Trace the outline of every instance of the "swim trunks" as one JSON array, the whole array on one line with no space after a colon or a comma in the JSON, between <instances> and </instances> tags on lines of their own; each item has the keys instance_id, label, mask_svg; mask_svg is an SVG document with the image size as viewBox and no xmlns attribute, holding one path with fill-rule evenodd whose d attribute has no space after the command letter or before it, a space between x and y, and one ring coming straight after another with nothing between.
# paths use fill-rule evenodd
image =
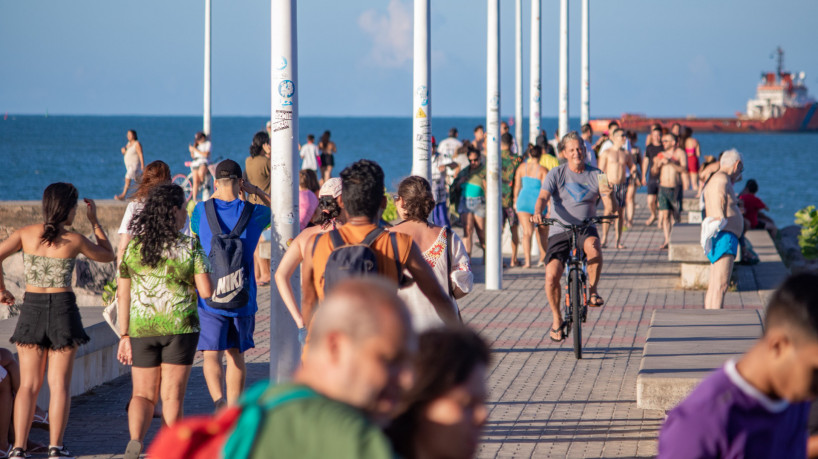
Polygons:
<instances>
[{"instance_id":1,"label":"swim trunks","mask_svg":"<svg viewBox=\"0 0 818 459\"><path fill-rule=\"evenodd\" d=\"M713 239L710 252L709 250L706 255L710 262L714 263L720 259L723 255L731 255L735 257L737 254L739 243L738 238L733 233L726 231L719 231Z\"/></svg>"},{"instance_id":2,"label":"swim trunks","mask_svg":"<svg viewBox=\"0 0 818 459\"><path fill-rule=\"evenodd\" d=\"M623 208L625 205L627 192L629 181L629 176L623 183L619 184L611 184L612 192L612 196L618 204L619 208Z\"/></svg>"},{"instance_id":3,"label":"swim trunks","mask_svg":"<svg viewBox=\"0 0 818 459\"><path fill-rule=\"evenodd\" d=\"M677 202L677 197L676 188L668 187L662 187L660 186L658 190L658 206L659 210L668 210L676 212Z\"/></svg>"}]
</instances>

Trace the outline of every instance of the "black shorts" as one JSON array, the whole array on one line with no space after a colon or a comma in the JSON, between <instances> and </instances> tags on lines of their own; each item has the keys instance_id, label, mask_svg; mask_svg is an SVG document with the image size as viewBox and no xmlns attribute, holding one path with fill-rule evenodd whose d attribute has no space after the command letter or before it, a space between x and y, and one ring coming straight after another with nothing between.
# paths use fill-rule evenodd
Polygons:
<instances>
[{"instance_id":1,"label":"black shorts","mask_svg":"<svg viewBox=\"0 0 818 459\"><path fill-rule=\"evenodd\" d=\"M559 259L564 265L569 260L570 256L569 240L570 238L570 231L565 231L554 236L548 238L548 243L546 255L546 264L553 259ZM592 237L600 238L595 227L587 227L580 233L578 243L579 245L584 247L585 239Z\"/></svg>"},{"instance_id":2,"label":"black shorts","mask_svg":"<svg viewBox=\"0 0 818 459\"><path fill-rule=\"evenodd\" d=\"M321 166L323 167L330 166L334 166L334 155L332 154L326 153L322 153L320 154Z\"/></svg>"},{"instance_id":3,"label":"black shorts","mask_svg":"<svg viewBox=\"0 0 818 459\"><path fill-rule=\"evenodd\" d=\"M647 194L650 195L657 195L659 190L659 180L656 180L651 177L649 177L647 181Z\"/></svg>"},{"instance_id":4,"label":"black shorts","mask_svg":"<svg viewBox=\"0 0 818 459\"><path fill-rule=\"evenodd\" d=\"M73 292L50 293L38 293L26 292L14 333L9 341L19 345L32 345L40 348L57 350L65 348L79 346L88 342L90 338L85 332L76 302L76 298Z\"/></svg>"},{"instance_id":5,"label":"black shorts","mask_svg":"<svg viewBox=\"0 0 818 459\"><path fill-rule=\"evenodd\" d=\"M163 363L181 365L192 365L197 348L199 337L199 332L185 334L144 337L130 337L133 367L148 368L158 367Z\"/></svg>"}]
</instances>

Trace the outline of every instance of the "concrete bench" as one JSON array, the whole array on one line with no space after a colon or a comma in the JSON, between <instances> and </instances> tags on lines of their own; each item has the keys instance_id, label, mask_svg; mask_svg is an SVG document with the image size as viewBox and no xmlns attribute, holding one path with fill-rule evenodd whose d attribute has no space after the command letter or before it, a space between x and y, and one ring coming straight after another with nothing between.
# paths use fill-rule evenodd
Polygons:
<instances>
[{"instance_id":1,"label":"concrete bench","mask_svg":"<svg viewBox=\"0 0 818 459\"><path fill-rule=\"evenodd\" d=\"M79 347L73 369L70 391L71 396L80 395L95 387L112 380L124 374L130 373L130 367L120 364L116 357L119 341L116 335L104 320L102 316L103 307L81 307L80 311L85 331L91 339L88 343ZM9 342L17 323L18 316L0 321L0 345L8 348L14 352L16 358L16 347ZM42 407L47 407L49 398L48 382L46 378L38 398L38 404Z\"/></svg>"},{"instance_id":2,"label":"concrete bench","mask_svg":"<svg viewBox=\"0 0 818 459\"><path fill-rule=\"evenodd\" d=\"M658 310L653 313L637 379L637 406L642 409L669 411L687 396L709 372L719 367L726 361L747 351L763 333L762 312L757 310Z\"/></svg>"},{"instance_id":3,"label":"concrete bench","mask_svg":"<svg viewBox=\"0 0 818 459\"><path fill-rule=\"evenodd\" d=\"M690 223L680 223L673 226L668 249L668 257L669 261L693 263L709 263L700 244L701 225Z\"/></svg>"}]
</instances>

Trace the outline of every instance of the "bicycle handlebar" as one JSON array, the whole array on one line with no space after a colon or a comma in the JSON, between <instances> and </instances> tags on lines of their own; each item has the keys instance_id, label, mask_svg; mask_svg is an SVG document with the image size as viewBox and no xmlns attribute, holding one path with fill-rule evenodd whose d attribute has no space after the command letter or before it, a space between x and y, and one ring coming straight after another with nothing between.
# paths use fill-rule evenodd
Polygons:
<instances>
[{"instance_id":1,"label":"bicycle handlebar","mask_svg":"<svg viewBox=\"0 0 818 459\"><path fill-rule=\"evenodd\" d=\"M563 228L570 230L575 228L579 230L592 225L602 223L607 220L614 220L618 218L618 215L608 215L604 216L595 216L584 219L582 223L577 225L567 225L556 219L552 218L544 218L542 222L536 225L539 226L550 226L557 225Z\"/></svg>"}]
</instances>

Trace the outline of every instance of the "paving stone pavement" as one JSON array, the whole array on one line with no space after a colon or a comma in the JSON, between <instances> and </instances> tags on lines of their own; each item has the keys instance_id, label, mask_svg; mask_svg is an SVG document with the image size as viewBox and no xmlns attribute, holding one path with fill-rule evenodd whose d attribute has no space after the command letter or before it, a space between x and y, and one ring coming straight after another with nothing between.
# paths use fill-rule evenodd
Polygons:
<instances>
[{"instance_id":1,"label":"paving stone pavement","mask_svg":"<svg viewBox=\"0 0 818 459\"><path fill-rule=\"evenodd\" d=\"M641 410L636 407L636 378L652 311L658 309L703 308L704 292L677 289L680 273L678 264L667 261L667 251L657 249L663 241L661 233L655 226L647 228L642 223L647 216L643 195L639 194L635 228L624 233L625 250L605 249L600 292L607 302L603 308L590 310L587 323L583 324L584 358L578 362L574 357L570 338L560 345L548 339L551 317L544 294L544 269L511 269L504 272L502 291L485 291L481 260L474 262L477 283L475 291L460 301L464 320L490 342L493 352L489 378L490 412L484 439L478 457L653 457L656 453L656 437L664 416L663 412ZM127 417L124 407L132 391L129 376L125 376L73 399L71 415L65 439L70 449L82 457L95 458L120 457L128 440ZM260 292L255 340L258 348L248 351L248 384L267 377L269 346L269 291ZM206 413L212 410L199 359L194 365L184 405L187 414ZM756 291L728 292L725 303L727 308L761 308L761 301ZM151 440L159 428L160 420L154 420L147 440ZM47 438L43 432L33 431L33 439L46 442Z\"/></svg>"}]
</instances>

